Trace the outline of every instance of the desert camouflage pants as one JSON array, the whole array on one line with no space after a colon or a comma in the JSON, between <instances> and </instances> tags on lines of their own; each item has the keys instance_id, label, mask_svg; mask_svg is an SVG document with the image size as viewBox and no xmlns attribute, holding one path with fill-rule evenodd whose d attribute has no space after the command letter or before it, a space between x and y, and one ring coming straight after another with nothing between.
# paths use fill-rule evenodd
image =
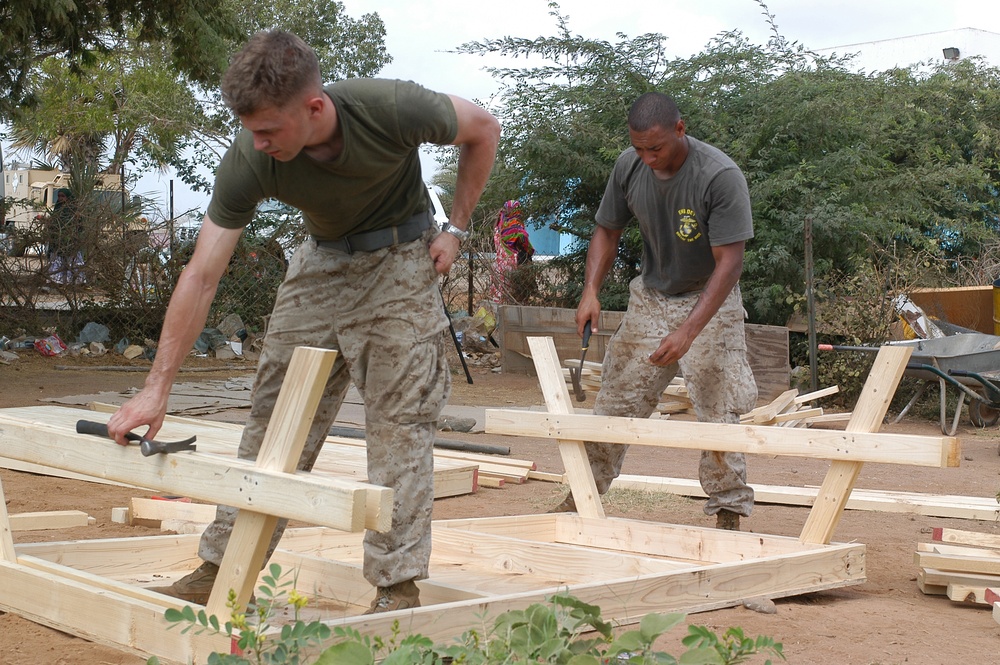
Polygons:
<instances>
[{"instance_id":1,"label":"desert camouflage pants","mask_svg":"<svg viewBox=\"0 0 1000 665\"><path fill-rule=\"evenodd\" d=\"M434 233L429 231L422 239L371 252L344 253L322 248L309 239L295 252L271 315L251 398L251 411L239 449L240 458L256 459L294 348L304 345L340 351L324 391L298 467L311 469L352 380L364 398L369 482L394 489L392 528L388 533L366 532L364 544L364 576L375 587L427 577L431 546L431 519L433 496L433 445L438 417L447 400L451 384L442 332L448 325L427 244ZM216 518L203 535L198 554L205 560L220 564L238 510L220 505ZM270 557L287 523L281 520L268 549Z\"/></svg>"},{"instance_id":2,"label":"desert camouflage pants","mask_svg":"<svg viewBox=\"0 0 1000 665\"><path fill-rule=\"evenodd\" d=\"M646 418L652 414L664 390L679 370L684 377L698 420L703 422L738 423L740 415L754 408L757 396L756 384L747 361L741 294L737 285L679 363L665 367L654 366L648 359L668 333L680 326L696 303L699 294L671 297L645 287L639 277L631 282L628 308L621 325L611 338L603 363L601 389L595 401L594 414ZM746 483L745 454L702 451L699 467L700 482L709 499L704 509L709 516L724 509L749 517L753 503L753 490ZM586 447L599 492L603 494L620 472L628 446L587 442Z\"/></svg>"}]
</instances>

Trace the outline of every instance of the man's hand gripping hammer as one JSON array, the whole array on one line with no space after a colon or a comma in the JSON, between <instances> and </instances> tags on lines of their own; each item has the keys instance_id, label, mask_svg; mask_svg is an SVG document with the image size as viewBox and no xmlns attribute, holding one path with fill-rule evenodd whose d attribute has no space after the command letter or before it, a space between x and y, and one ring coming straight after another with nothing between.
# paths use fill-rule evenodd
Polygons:
<instances>
[{"instance_id":1,"label":"man's hand gripping hammer","mask_svg":"<svg viewBox=\"0 0 1000 665\"><path fill-rule=\"evenodd\" d=\"M146 438L134 433L130 432L124 436L129 442L139 442L141 454L146 457L158 454L163 454L190 450L195 451L196 435L184 440L173 442L162 442ZM75 426L78 433L110 438L109 432L106 424L83 420L79 420Z\"/></svg>"},{"instance_id":2,"label":"man's hand gripping hammer","mask_svg":"<svg viewBox=\"0 0 1000 665\"><path fill-rule=\"evenodd\" d=\"M586 400L586 395L581 383L583 365L588 350L592 332L592 328L591 321L589 320L585 323L583 332L579 365L574 373L573 367L569 369L577 401L581 402Z\"/></svg>"}]
</instances>

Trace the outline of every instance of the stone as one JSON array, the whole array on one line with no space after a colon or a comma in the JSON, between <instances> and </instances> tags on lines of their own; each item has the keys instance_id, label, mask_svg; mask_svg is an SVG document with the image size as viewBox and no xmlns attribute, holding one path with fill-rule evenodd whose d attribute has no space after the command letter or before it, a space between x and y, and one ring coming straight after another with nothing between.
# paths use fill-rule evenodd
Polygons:
<instances>
[{"instance_id":1,"label":"stone","mask_svg":"<svg viewBox=\"0 0 1000 665\"><path fill-rule=\"evenodd\" d=\"M437 428L441 431L445 431L470 432L476 424L475 418L465 418L446 415L442 415L437 422Z\"/></svg>"},{"instance_id":2,"label":"stone","mask_svg":"<svg viewBox=\"0 0 1000 665\"><path fill-rule=\"evenodd\" d=\"M143 347L136 345L129 345L122 353L123 356L128 359L133 359L143 355L144 351Z\"/></svg>"},{"instance_id":3,"label":"stone","mask_svg":"<svg viewBox=\"0 0 1000 665\"><path fill-rule=\"evenodd\" d=\"M743 600L743 605L745 608L758 613L765 614L777 614L777 609L775 603L769 598L762 596Z\"/></svg>"}]
</instances>

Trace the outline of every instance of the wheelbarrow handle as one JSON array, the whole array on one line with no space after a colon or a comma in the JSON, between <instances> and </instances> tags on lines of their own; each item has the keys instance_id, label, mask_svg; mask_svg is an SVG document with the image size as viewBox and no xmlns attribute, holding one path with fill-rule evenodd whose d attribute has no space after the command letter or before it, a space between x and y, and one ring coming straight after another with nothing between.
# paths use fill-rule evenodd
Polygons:
<instances>
[{"instance_id":1,"label":"wheelbarrow handle","mask_svg":"<svg viewBox=\"0 0 1000 665\"><path fill-rule=\"evenodd\" d=\"M878 352L882 347L851 346L824 344L818 344L816 348L820 351L851 351L874 352Z\"/></svg>"}]
</instances>

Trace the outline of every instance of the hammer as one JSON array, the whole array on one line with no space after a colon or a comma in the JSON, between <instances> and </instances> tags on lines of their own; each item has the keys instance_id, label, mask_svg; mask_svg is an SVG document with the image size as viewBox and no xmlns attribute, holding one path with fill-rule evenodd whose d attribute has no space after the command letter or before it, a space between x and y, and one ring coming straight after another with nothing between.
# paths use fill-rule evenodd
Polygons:
<instances>
[{"instance_id":1,"label":"hammer","mask_svg":"<svg viewBox=\"0 0 1000 665\"><path fill-rule=\"evenodd\" d=\"M128 441L140 443L140 451L143 456L148 457L160 453L164 454L188 450L195 451L196 435L184 440L172 442L162 442L146 438L128 431L125 436ZM79 420L75 426L78 433L110 438L109 432L106 424L91 421Z\"/></svg>"}]
</instances>

